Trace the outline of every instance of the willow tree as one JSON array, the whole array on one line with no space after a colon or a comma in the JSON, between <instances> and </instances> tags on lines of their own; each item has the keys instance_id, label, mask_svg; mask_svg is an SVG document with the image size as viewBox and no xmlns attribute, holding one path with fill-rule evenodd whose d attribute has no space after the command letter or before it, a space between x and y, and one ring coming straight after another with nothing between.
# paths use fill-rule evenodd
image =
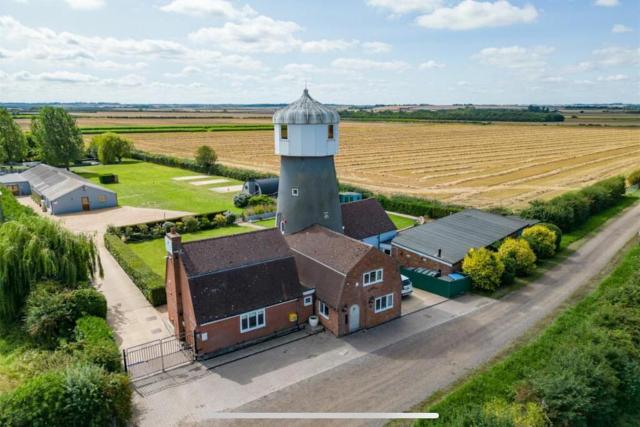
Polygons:
<instances>
[{"instance_id":1,"label":"willow tree","mask_svg":"<svg viewBox=\"0 0 640 427\"><path fill-rule=\"evenodd\" d=\"M14 319L19 315L28 295L35 283L44 280L55 280L71 288L89 280L97 273L103 274L94 242L89 236L73 234L52 221L36 216L23 216L15 220L0 224L0 319Z\"/></svg>"}]
</instances>

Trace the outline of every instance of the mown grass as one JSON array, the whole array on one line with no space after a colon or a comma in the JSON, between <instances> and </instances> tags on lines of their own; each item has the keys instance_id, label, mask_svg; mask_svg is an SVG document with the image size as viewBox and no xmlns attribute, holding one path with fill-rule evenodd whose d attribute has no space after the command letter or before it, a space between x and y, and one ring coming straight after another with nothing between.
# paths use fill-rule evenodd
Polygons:
<instances>
[{"instance_id":1,"label":"mown grass","mask_svg":"<svg viewBox=\"0 0 640 427\"><path fill-rule=\"evenodd\" d=\"M208 189L213 187L237 185L242 183L230 178L211 176L201 180L221 178L227 179L227 182L202 186L195 186L186 181L176 181L171 178L186 176L201 175L188 170L131 160L125 160L122 164L92 166L73 168L74 172L99 184L99 174L112 173L118 175L119 183L113 184L100 184L118 193L118 204L137 207L167 209L199 213L228 210L237 213L241 210L233 206L233 193L218 193Z\"/></svg>"},{"instance_id":2,"label":"mown grass","mask_svg":"<svg viewBox=\"0 0 640 427\"><path fill-rule=\"evenodd\" d=\"M118 133L157 133L190 132L211 132L234 131L249 131L272 130L274 125L268 124L217 124L215 125L180 125L158 126L113 126L81 127L80 129L81 133L89 135L92 134L98 134L107 132Z\"/></svg>"},{"instance_id":3,"label":"mown grass","mask_svg":"<svg viewBox=\"0 0 640 427\"><path fill-rule=\"evenodd\" d=\"M156 239L148 241L131 243L127 244L154 272L164 278L165 272L165 245L163 239ZM214 237L218 237L255 231L253 228L234 225L225 227L182 234L182 242L201 240Z\"/></svg>"},{"instance_id":4,"label":"mown grass","mask_svg":"<svg viewBox=\"0 0 640 427\"><path fill-rule=\"evenodd\" d=\"M276 226L275 223L275 218L271 218L262 220L258 221L252 223L254 224L265 228L273 228Z\"/></svg>"},{"instance_id":5,"label":"mown grass","mask_svg":"<svg viewBox=\"0 0 640 427\"><path fill-rule=\"evenodd\" d=\"M413 219L387 212L387 214L398 230L400 230L411 227L415 225L415 221Z\"/></svg>"},{"instance_id":6,"label":"mown grass","mask_svg":"<svg viewBox=\"0 0 640 427\"><path fill-rule=\"evenodd\" d=\"M513 400L516 386L544 369L551 361L558 349L571 345L577 336L571 332L592 328L591 323L604 308L600 305L612 295L608 291L630 284L640 269L640 245L637 240L626 253L613 272L602 281L597 289L584 298L576 305L566 310L548 327L537 337L489 366L472 375L468 379L445 394L437 394L424 402L415 410L437 412L441 415L438 425L450 425L447 420L458 419L458 415L475 405L481 405L494 399Z\"/></svg>"}]
</instances>

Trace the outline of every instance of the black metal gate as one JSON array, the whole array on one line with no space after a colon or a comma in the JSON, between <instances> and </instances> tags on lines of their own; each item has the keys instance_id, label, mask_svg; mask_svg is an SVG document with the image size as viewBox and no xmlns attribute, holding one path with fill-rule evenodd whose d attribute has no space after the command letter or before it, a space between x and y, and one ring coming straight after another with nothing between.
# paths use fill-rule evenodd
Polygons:
<instances>
[{"instance_id":1,"label":"black metal gate","mask_svg":"<svg viewBox=\"0 0 640 427\"><path fill-rule=\"evenodd\" d=\"M192 363L195 359L193 350L188 343L175 337L169 337L142 344L122 350L123 362L125 370L132 379L142 378L166 371L170 369Z\"/></svg>"}]
</instances>

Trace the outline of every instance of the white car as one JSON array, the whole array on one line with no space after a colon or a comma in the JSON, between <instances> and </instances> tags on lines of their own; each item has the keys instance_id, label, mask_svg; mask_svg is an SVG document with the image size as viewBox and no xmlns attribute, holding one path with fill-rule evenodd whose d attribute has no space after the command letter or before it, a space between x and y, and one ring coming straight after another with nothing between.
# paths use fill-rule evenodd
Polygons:
<instances>
[{"instance_id":1,"label":"white car","mask_svg":"<svg viewBox=\"0 0 640 427\"><path fill-rule=\"evenodd\" d=\"M404 297L410 295L413 291L413 286L411 281L407 276L403 275L401 275L401 280L402 286L401 293L402 297Z\"/></svg>"}]
</instances>

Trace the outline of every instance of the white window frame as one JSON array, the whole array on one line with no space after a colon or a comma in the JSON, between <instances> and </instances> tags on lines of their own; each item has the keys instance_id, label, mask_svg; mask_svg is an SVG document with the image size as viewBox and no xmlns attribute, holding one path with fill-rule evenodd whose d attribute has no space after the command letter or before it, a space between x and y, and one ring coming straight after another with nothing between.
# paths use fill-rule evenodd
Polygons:
<instances>
[{"instance_id":1,"label":"white window frame","mask_svg":"<svg viewBox=\"0 0 640 427\"><path fill-rule=\"evenodd\" d=\"M312 305L313 299L313 297L311 296L305 296L303 300L303 302L304 306L308 306Z\"/></svg>"},{"instance_id":2,"label":"white window frame","mask_svg":"<svg viewBox=\"0 0 640 427\"><path fill-rule=\"evenodd\" d=\"M325 319L329 319L329 314L330 314L328 305L322 301L318 301L318 310L319 314L325 318ZM323 309L326 309L327 314L324 313Z\"/></svg>"},{"instance_id":3,"label":"white window frame","mask_svg":"<svg viewBox=\"0 0 640 427\"><path fill-rule=\"evenodd\" d=\"M263 309L256 310L242 314L240 316L240 332L245 333L262 328L266 326L266 311L263 307ZM252 327L249 323L251 317L255 317L256 325ZM247 328L243 328L243 322L246 318L247 324ZM260 313L262 316L262 323L259 323L259 319Z\"/></svg>"},{"instance_id":4,"label":"white window frame","mask_svg":"<svg viewBox=\"0 0 640 427\"><path fill-rule=\"evenodd\" d=\"M291 189L291 193L292 197L298 197L299 195L299 188L297 187L292 187Z\"/></svg>"},{"instance_id":5,"label":"white window frame","mask_svg":"<svg viewBox=\"0 0 640 427\"><path fill-rule=\"evenodd\" d=\"M363 286L368 286L376 284L383 282L384 278L383 277L383 270L382 268L374 270L368 271L363 274Z\"/></svg>"},{"instance_id":6,"label":"white window frame","mask_svg":"<svg viewBox=\"0 0 640 427\"><path fill-rule=\"evenodd\" d=\"M393 293L389 293L391 294L384 295L380 297L375 298L374 307L374 312L376 313L380 313L388 310L392 308L393 308ZM383 299L385 305L386 306L382 307L382 303Z\"/></svg>"}]
</instances>

